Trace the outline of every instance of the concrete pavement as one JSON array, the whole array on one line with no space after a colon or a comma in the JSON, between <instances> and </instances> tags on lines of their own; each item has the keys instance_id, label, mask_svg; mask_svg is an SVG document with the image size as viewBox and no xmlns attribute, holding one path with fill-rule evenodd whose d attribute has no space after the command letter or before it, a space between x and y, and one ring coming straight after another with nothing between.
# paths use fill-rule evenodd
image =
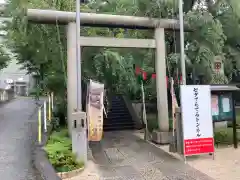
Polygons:
<instances>
[{"instance_id":1,"label":"concrete pavement","mask_svg":"<svg viewBox=\"0 0 240 180\"><path fill-rule=\"evenodd\" d=\"M104 138L101 143L97 143L91 144L94 161L96 165L95 170L92 170L91 174L97 174L103 180L128 180L126 179L137 180L213 180L213 179L193 168L181 161L168 154L162 150L140 139L139 137L135 136L133 132L127 131L122 132L110 132L104 133ZM79 180L80 178L76 177L70 180Z\"/></svg>"},{"instance_id":2,"label":"concrete pavement","mask_svg":"<svg viewBox=\"0 0 240 180\"><path fill-rule=\"evenodd\" d=\"M36 107L35 102L30 98L18 98L0 107L0 179L9 180L40 180L39 176L37 172L33 167L32 156L34 150L37 133L37 128Z\"/></svg>"}]
</instances>

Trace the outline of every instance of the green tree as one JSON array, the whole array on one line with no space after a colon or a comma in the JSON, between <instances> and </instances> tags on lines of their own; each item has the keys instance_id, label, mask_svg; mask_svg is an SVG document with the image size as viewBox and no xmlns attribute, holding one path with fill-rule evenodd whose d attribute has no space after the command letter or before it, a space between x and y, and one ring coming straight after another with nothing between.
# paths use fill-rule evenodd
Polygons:
<instances>
[{"instance_id":1,"label":"green tree","mask_svg":"<svg viewBox=\"0 0 240 180\"><path fill-rule=\"evenodd\" d=\"M236 62L239 69L239 29L238 25L239 19L239 6L236 0L208 0L204 1L192 0L184 0L184 18L187 25L194 31L186 33L185 44L187 72L196 75L205 74L204 78L206 82L223 83L231 80L231 76L233 71L233 63ZM9 5L5 13L13 17L13 21L6 24L7 34L7 44L17 56L18 61L30 72L38 74L42 83L47 91L54 91L60 99L65 99L66 83L66 36L64 27L57 25L48 25L32 24L28 23L24 17L25 8L44 8L68 11L75 11L75 1L54 0L52 1L44 0L40 1L32 0L9 0ZM154 51L145 49L119 49L115 48L83 47L82 54L83 80L86 82L89 78L103 82L106 85L110 98L113 93L136 94L141 89L137 83L132 64L136 64L148 72L154 72ZM178 0L138 0L134 1L124 0L109 0L105 1L95 0L82 5L81 10L85 12L90 12L127 15L144 16L159 18L173 18L178 19ZM102 36L124 38L124 37L143 38L152 38L154 34L152 30L131 30L119 28L115 29L103 28L94 28L84 27L80 30L83 36ZM166 31L167 63L168 67L166 72L170 75L176 74L180 69L180 59L178 48L177 32ZM221 77L217 77L214 73L212 67L213 57L220 54L224 60L225 74ZM145 87L148 99L156 97L155 82L152 81Z\"/></svg>"}]
</instances>

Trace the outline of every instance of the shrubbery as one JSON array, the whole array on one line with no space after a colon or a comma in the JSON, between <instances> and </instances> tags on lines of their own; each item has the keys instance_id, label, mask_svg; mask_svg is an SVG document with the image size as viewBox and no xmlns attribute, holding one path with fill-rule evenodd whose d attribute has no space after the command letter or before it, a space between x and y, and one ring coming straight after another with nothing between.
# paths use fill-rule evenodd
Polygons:
<instances>
[{"instance_id":1,"label":"shrubbery","mask_svg":"<svg viewBox=\"0 0 240 180\"><path fill-rule=\"evenodd\" d=\"M224 128L220 129L216 129L214 133L214 138L215 144L225 144L229 145L233 144L233 132L232 128Z\"/></svg>"},{"instance_id":2,"label":"shrubbery","mask_svg":"<svg viewBox=\"0 0 240 180\"><path fill-rule=\"evenodd\" d=\"M69 171L83 167L84 164L82 162L78 162L76 161L76 157L72 152L72 147L71 140L68 136L68 132L67 129L62 129L58 131L54 131L50 137L46 146L45 149L47 153L49 159L54 168L59 172L65 172Z\"/></svg>"}]
</instances>

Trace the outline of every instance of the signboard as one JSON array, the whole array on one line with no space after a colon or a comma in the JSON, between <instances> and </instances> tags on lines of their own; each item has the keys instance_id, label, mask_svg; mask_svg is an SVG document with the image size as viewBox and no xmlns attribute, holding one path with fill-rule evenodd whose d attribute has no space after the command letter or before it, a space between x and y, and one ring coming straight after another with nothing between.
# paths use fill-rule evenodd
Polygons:
<instances>
[{"instance_id":1,"label":"signboard","mask_svg":"<svg viewBox=\"0 0 240 180\"><path fill-rule=\"evenodd\" d=\"M232 121L233 119L233 112L232 103L232 98L231 93L226 93L222 94L216 94L212 95L211 99L211 103L212 115L213 122L228 121Z\"/></svg>"},{"instance_id":2,"label":"signboard","mask_svg":"<svg viewBox=\"0 0 240 180\"><path fill-rule=\"evenodd\" d=\"M213 116L218 116L219 114L219 105L218 96L216 95L212 95L211 100L212 115Z\"/></svg>"},{"instance_id":3,"label":"signboard","mask_svg":"<svg viewBox=\"0 0 240 180\"><path fill-rule=\"evenodd\" d=\"M217 73L223 73L224 71L223 67L223 63L222 56L218 55L220 56L215 56L214 59L213 68L216 74Z\"/></svg>"},{"instance_id":4,"label":"signboard","mask_svg":"<svg viewBox=\"0 0 240 180\"><path fill-rule=\"evenodd\" d=\"M91 141L99 141L102 139L103 129L103 113L104 103L103 105L104 97L103 99L104 93L104 84L103 84L90 80L90 82L88 88L87 106L87 110L88 130L88 140Z\"/></svg>"},{"instance_id":5,"label":"signboard","mask_svg":"<svg viewBox=\"0 0 240 180\"><path fill-rule=\"evenodd\" d=\"M184 156L188 156L207 153L214 153L213 125L212 120L211 103L211 99L210 86L206 85L181 85L181 98L183 129L184 151Z\"/></svg>"},{"instance_id":6,"label":"signboard","mask_svg":"<svg viewBox=\"0 0 240 180\"><path fill-rule=\"evenodd\" d=\"M221 62L215 62L214 65L215 71L219 72L221 69L221 64L222 66Z\"/></svg>"}]
</instances>

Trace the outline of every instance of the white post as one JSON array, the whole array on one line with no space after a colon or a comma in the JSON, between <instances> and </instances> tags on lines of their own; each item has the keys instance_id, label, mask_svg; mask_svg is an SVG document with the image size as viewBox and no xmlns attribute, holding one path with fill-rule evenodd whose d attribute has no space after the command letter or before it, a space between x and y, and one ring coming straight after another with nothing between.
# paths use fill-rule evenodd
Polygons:
<instances>
[{"instance_id":1,"label":"white post","mask_svg":"<svg viewBox=\"0 0 240 180\"><path fill-rule=\"evenodd\" d=\"M180 31L180 41L181 57L181 64L182 80L182 84L185 85L186 83L186 75L185 60L184 44L184 28L183 13L183 1L181 0L179 0L179 15Z\"/></svg>"},{"instance_id":2,"label":"white post","mask_svg":"<svg viewBox=\"0 0 240 180\"><path fill-rule=\"evenodd\" d=\"M50 122L51 120L51 95L48 95L48 114L49 118L48 118Z\"/></svg>"},{"instance_id":3,"label":"white post","mask_svg":"<svg viewBox=\"0 0 240 180\"><path fill-rule=\"evenodd\" d=\"M146 113L145 99L145 95L143 81L141 81L141 85L142 95L143 111L143 120L145 124L145 130L144 139L147 140L148 138L148 127Z\"/></svg>"},{"instance_id":4,"label":"white post","mask_svg":"<svg viewBox=\"0 0 240 180\"><path fill-rule=\"evenodd\" d=\"M76 0L76 63L76 67L75 67L77 72L76 77L77 75L77 82L76 80L77 88L77 109L81 111L82 109L82 96L81 79L81 58L80 35L80 25L81 27L80 18L80 0Z\"/></svg>"},{"instance_id":5,"label":"white post","mask_svg":"<svg viewBox=\"0 0 240 180\"><path fill-rule=\"evenodd\" d=\"M76 59L76 23L74 22L67 24L67 78L68 76L67 83L67 114L68 126L69 134L71 137L73 119L72 114L77 107L77 84L76 86L77 78Z\"/></svg>"},{"instance_id":6,"label":"white post","mask_svg":"<svg viewBox=\"0 0 240 180\"><path fill-rule=\"evenodd\" d=\"M16 97L17 92L16 85L16 80L14 80L14 96Z\"/></svg>"},{"instance_id":7,"label":"white post","mask_svg":"<svg viewBox=\"0 0 240 180\"><path fill-rule=\"evenodd\" d=\"M46 105L46 101L44 101L44 131L47 132L47 111L46 113L47 110Z\"/></svg>"},{"instance_id":8,"label":"white post","mask_svg":"<svg viewBox=\"0 0 240 180\"><path fill-rule=\"evenodd\" d=\"M51 104L52 110L53 112L53 110L54 105L53 107L54 103L53 102L54 96L52 91L51 96Z\"/></svg>"}]
</instances>

